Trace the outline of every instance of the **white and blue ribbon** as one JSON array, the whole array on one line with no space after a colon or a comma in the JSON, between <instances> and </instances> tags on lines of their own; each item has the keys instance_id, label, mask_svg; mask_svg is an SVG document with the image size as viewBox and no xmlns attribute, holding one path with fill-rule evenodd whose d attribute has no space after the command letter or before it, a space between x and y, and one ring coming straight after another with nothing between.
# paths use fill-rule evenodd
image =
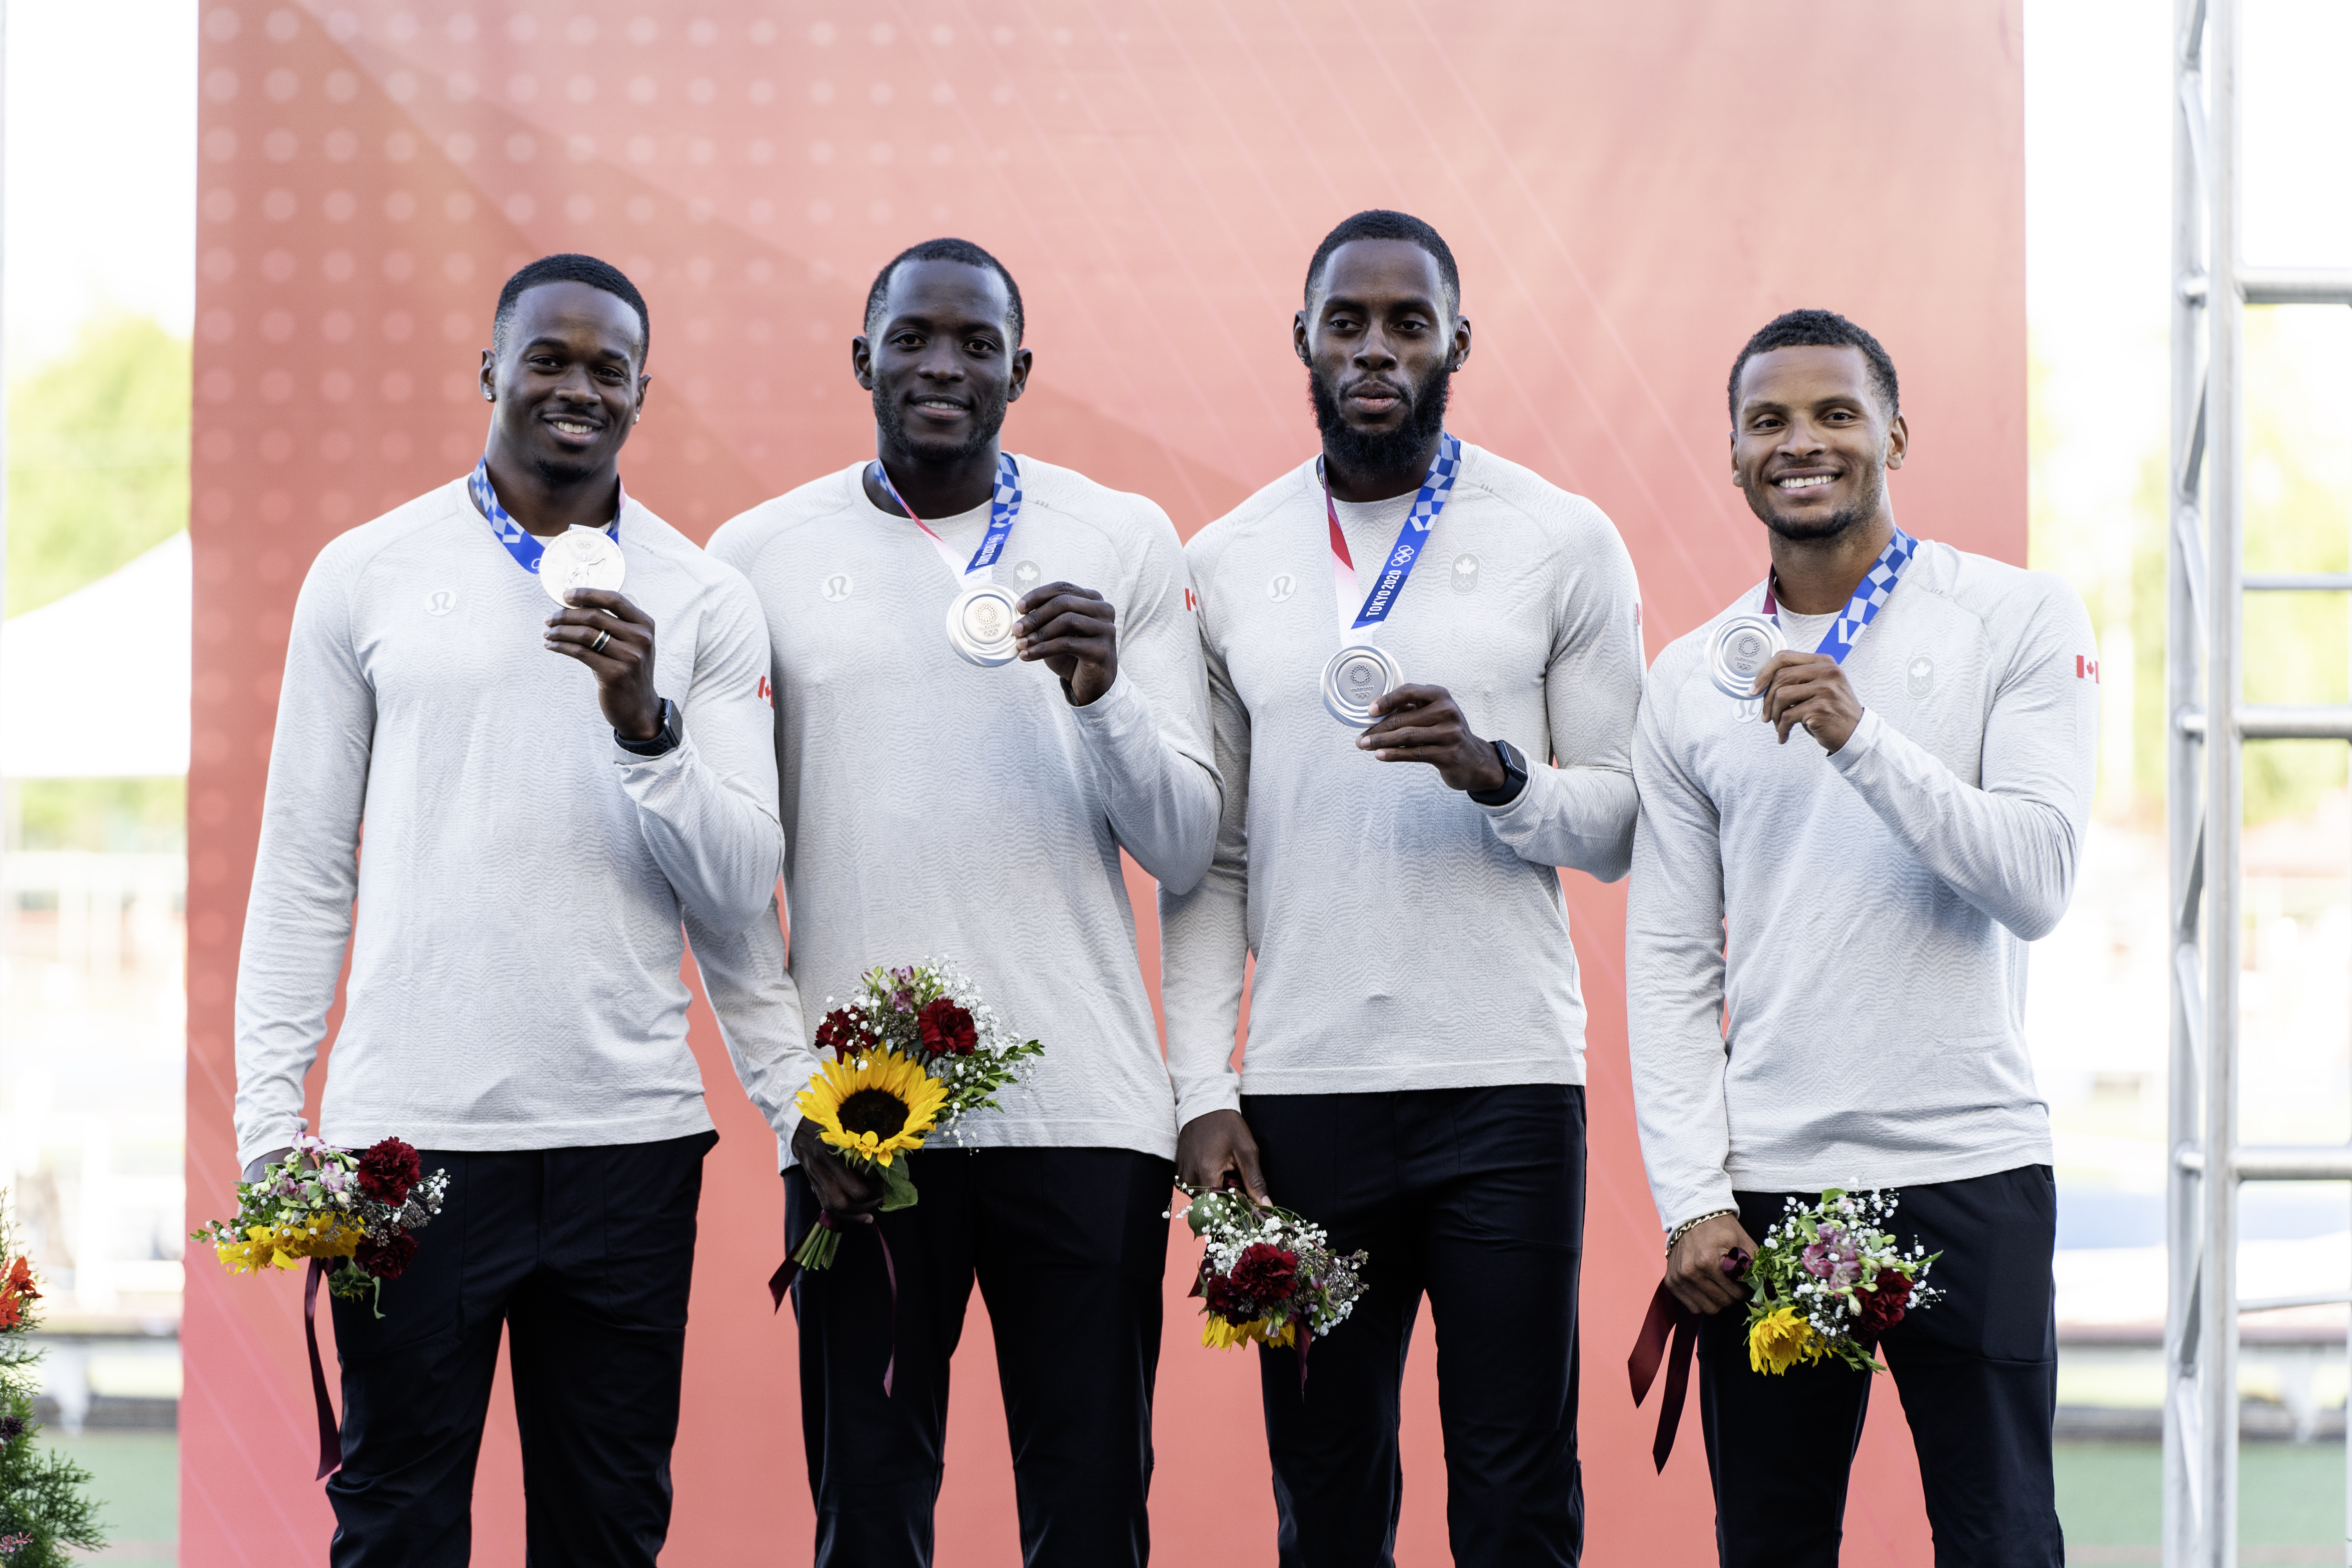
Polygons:
<instances>
[{"instance_id":1,"label":"white and blue ribbon","mask_svg":"<svg viewBox=\"0 0 2352 1568\"><path fill-rule=\"evenodd\" d=\"M1892 539L1856 587L1845 609L1832 625L1814 651L1843 665L1862 635L1884 607L1918 549L1917 542L1898 527L1894 529ZM1761 613L1778 622L1775 576L1768 578Z\"/></svg>"},{"instance_id":2,"label":"white and blue ribbon","mask_svg":"<svg viewBox=\"0 0 2352 1568\"><path fill-rule=\"evenodd\" d=\"M1317 471L1325 489L1338 615L1346 631L1384 623L1426 545L1427 537L1447 502L1461 467L1461 443L1448 433L1442 433L1437 453L1376 581L1350 620L1350 608L1358 585L1354 565L1337 512L1321 458Z\"/></svg>"},{"instance_id":3,"label":"white and blue ribbon","mask_svg":"<svg viewBox=\"0 0 2352 1568\"><path fill-rule=\"evenodd\" d=\"M969 563L959 567L953 549L908 505L892 482L884 465L877 460L874 466L883 489L929 539L959 582L993 582L993 569L1003 552L1021 507L1024 496L1017 463L1011 453L1000 451L987 530Z\"/></svg>"},{"instance_id":4,"label":"white and blue ribbon","mask_svg":"<svg viewBox=\"0 0 2352 1568\"><path fill-rule=\"evenodd\" d=\"M499 502L490 480L486 454L467 479L468 491L477 508L489 524L496 538L524 570L537 576L547 542L521 528ZM617 528L621 511L625 506L625 491L616 482L617 499L614 519L603 529L617 542Z\"/></svg>"}]
</instances>

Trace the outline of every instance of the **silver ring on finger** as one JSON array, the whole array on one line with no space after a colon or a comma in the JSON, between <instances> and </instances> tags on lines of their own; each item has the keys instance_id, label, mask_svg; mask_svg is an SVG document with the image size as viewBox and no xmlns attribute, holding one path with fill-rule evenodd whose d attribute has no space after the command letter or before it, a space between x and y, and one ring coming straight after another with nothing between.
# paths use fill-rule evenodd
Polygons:
<instances>
[{"instance_id":1,"label":"silver ring on finger","mask_svg":"<svg viewBox=\"0 0 2352 1568\"><path fill-rule=\"evenodd\" d=\"M601 654L611 641L610 630L602 630L591 647L591 651Z\"/></svg>"}]
</instances>

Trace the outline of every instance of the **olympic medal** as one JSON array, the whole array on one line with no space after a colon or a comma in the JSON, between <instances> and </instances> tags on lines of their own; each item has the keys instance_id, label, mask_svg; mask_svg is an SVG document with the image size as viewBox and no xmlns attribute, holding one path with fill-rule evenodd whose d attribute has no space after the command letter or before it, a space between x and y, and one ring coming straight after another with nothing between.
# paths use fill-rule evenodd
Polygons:
<instances>
[{"instance_id":1,"label":"olympic medal","mask_svg":"<svg viewBox=\"0 0 2352 1568\"><path fill-rule=\"evenodd\" d=\"M1321 677L1322 696L1327 710L1339 722L1358 731L1368 727L1375 721L1370 707L1379 697L1404 683L1404 675L1397 660L1387 650L1370 645L1356 645L1341 648L1326 665Z\"/></svg>"},{"instance_id":2,"label":"olympic medal","mask_svg":"<svg viewBox=\"0 0 2352 1568\"><path fill-rule=\"evenodd\" d=\"M968 662L984 668L996 668L1013 661L1017 653L1013 629L1018 618L1016 597L1009 589L988 582L965 590L951 602L947 612L946 626L949 641L956 652Z\"/></svg>"},{"instance_id":3,"label":"olympic medal","mask_svg":"<svg viewBox=\"0 0 2352 1568\"><path fill-rule=\"evenodd\" d=\"M1755 697L1755 679L1774 656L1787 648L1786 641L1776 621L1759 616L1745 615L1729 618L1717 626L1707 642L1707 664L1713 684L1727 695L1744 701Z\"/></svg>"},{"instance_id":4,"label":"olympic medal","mask_svg":"<svg viewBox=\"0 0 2352 1568\"><path fill-rule=\"evenodd\" d=\"M567 595L576 589L619 590L625 579L625 563L618 543L603 530L574 525L545 543L537 570L543 588L559 605L567 603Z\"/></svg>"}]
</instances>

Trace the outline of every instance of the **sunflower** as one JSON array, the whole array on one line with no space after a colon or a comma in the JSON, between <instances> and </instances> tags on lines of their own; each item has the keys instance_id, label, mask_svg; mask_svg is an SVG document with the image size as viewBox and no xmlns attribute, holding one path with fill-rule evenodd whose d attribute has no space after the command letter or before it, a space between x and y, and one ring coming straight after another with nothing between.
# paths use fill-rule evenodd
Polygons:
<instances>
[{"instance_id":1,"label":"sunflower","mask_svg":"<svg viewBox=\"0 0 2352 1568\"><path fill-rule=\"evenodd\" d=\"M796 1097L797 1107L818 1125L824 1142L882 1166L888 1167L896 1152L922 1148L923 1135L932 1128L947 1094L943 1085L928 1075L917 1061L886 1051L861 1059L824 1061L809 1087Z\"/></svg>"},{"instance_id":2,"label":"sunflower","mask_svg":"<svg viewBox=\"0 0 2352 1568\"><path fill-rule=\"evenodd\" d=\"M1262 1317L1236 1323L1214 1312L1205 1318L1202 1342L1206 1348L1229 1349L1255 1341L1277 1349L1296 1343L1296 1321L1286 1321L1279 1331L1270 1336L1266 1331L1266 1319Z\"/></svg>"},{"instance_id":3,"label":"sunflower","mask_svg":"<svg viewBox=\"0 0 2352 1568\"><path fill-rule=\"evenodd\" d=\"M1826 1352L1811 1325L1790 1306L1781 1306L1750 1325L1748 1341L1751 1371L1782 1374L1791 1366L1801 1363L1809 1364L1822 1360Z\"/></svg>"}]
</instances>

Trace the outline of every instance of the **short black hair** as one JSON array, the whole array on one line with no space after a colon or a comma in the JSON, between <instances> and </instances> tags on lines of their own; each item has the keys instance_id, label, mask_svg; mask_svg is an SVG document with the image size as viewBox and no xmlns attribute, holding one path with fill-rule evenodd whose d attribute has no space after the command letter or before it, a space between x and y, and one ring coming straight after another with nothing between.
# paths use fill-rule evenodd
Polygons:
<instances>
[{"instance_id":1,"label":"short black hair","mask_svg":"<svg viewBox=\"0 0 2352 1568\"><path fill-rule=\"evenodd\" d=\"M1740 351L1732 366L1727 384L1727 400L1732 423L1737 426L1739 381L1746 363L1759 354L1790 346L1849 346L1860 351L1868 363L1871 381L1891 420L1900 413L1898 380L1894 362L1874 334L1844 317L1828 310L1802 309L1783 312L1753 334Z\"/></svg>"},{"instance_id":2,"label":"short black hair","mask_svg":"<svg viewBox=\"0 0 2352 1568\"><path fill-rule=\"evenodd\" d=\"M1026 323L1020 289L1006 267L981 246L958 237L938 237L906 248L885 264L877 275L868 293L862 330L870 335L886 306L889 282L896 269L904 263L919 261L949 261L992 271L1003 280L1009 300L1006 323L1012 348L1020 346Z\"/></svg>"},{"instance_id":3,"label":"short black hair","mask_svg":"<svg viewBox=\"0 0 2352 1568\"><path fill-rule=\"evenodd\" d=\"M493 321L492 352L502 354L507 334L520 296L534 287L560 281L580 282L616 297L632 308L640 322L638 362L642 365L649 350L650 331L648 310L639 290L621 270L598 258L575 252L549 255L526 265L508 279L499 297Z\"/></svg>"},{"instance_id":4,"label":"short black hair","mask_svg":"<svg viewBox=\"0 0 2352 1568\"><path fill-rule=\"evenodd\" d=\"M1436 262L1446 295L1446 309L1458 313L1460 299L1459 275L1454 258L1446 242L1430 224L1410 215L1388 209L1370 209L1354 214L1334 227L1324 238L1313 255L1307 271L1304 292L1305 303L1311 304L1329 255L1347 243L1367 239L1400 240L1418 246Z\"/></svg>"}]
</instances>

